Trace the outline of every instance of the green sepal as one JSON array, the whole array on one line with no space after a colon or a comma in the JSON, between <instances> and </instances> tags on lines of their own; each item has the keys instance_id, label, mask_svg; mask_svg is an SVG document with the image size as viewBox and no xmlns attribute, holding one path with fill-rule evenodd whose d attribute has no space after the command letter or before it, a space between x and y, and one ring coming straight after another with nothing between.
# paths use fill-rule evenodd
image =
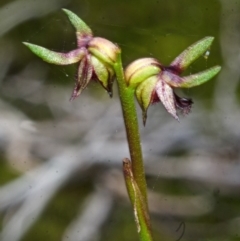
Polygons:
<instances>
[{"instance_id":1,"label":"green sepal","mask_svg":"<svg viewBox=\"0 0 240 241\"><path fill-rule=\"evenodd\" d=\"M109 75L107 69L104 64L95 57L91 55L91 60L94 70L94 71L97 76L97 77L105 89L106 87L107 89L107 83Z\"/></svg>"},{"instance_id":2,"label":"green sepal","mask_svg":"<svg viewBox=\"0 0 240 241\"><path fill-rule=\"evenodd\" d=\"M202 84L210 80L211 79L220 72L221 68L220 66L215 66L213 67L208 69L204 71L202 71L198 73L188 76L182 77L183 81L183 82L180 87L183 88L189 88L197 86Z\"/></svg>"},{"instance_id":3,"label":"green sepal","mask_svg":"<svg viewBox=\"0 0 240 241\"><path fill-rule=\"evenodd\" d=\"M139 104L141 106L142 112L143 123L144 125L146 124L147 116L147 110L150 105L152 102L153 96L155 92L155 87L158 80L157 76L154 76L150 77L141 83L137 86L135 94Z\"/></svg>"},{"instance_id":4,"label":"green sepal","mask_svg":"<svg viewBox=\"0 0 240 241\"><path fill-rule=\"evenodd\" d=\"M32 52L45 61L52 64L61 65L67 65L72 64L78 62L82 59L85 54L85 50L83 49L78 49L71 51L67 53L61 53L49 50L49 49L33 44L25 42L22 43L29 48Z\"/></svg>"},{"instance_id":5,"label":"green sepal","mask_svg":"<svg viewBox=\"0 0 240 241\"><path fill-rule=\"evenodd\" d=\"M76 30L77 32L77 36L82 37L80 36L88 37L92 37L92 31L86 23L82 20L74 13L71 11L66 9L62 9L64 12L68 17L70 21Z\"/></svg>"},{"instance_id":6,"label":"green sepal","mask_svg":"<svg viewBox=\"0 0 240 241\"><path fill-rule=\"evenodd\" d=\"M142 58L144 59L140 59L133 62L126 68L125 73L126 82L128 86L135 89L137 86L148 78L152 76L154 76L160 73L161 71L161 69L158 61L152 58Z\"/></svg>"},{"instance_id":7,"label":"green sepal","mask_svg":"<svg viewBox=\"0 0 240 241\"><path fill-rule=\"evenodd\" d=\"M113 80L112 82L113 76L113 72L110 67L108 67L102 63L99 59L94 56L91 55L91 61L93 68L93 70L96 75L98 79L98 80L103 87L107 90L110 96L111 98L112 96L112 86Z\"/></svg>"},{"instance_id":8,"label":"green sepal","mask_svg":"<svg viewBox=\"0 0 240 241\"><path fill-rule=\"evenodd\" d=\"M185 50L177 57L176 57L170 65L171 66L176 68L180 73L184 71L187 67L208 50L214 39L214 37L206 37L198 41L190 46Z\"/></svg>"}]
</instances>

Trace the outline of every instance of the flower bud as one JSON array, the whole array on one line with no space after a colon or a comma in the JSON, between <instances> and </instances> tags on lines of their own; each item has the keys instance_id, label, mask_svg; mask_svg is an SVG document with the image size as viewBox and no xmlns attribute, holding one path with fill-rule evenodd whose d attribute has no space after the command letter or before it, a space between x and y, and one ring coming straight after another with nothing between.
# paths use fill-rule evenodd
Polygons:
<instances>
[{"instance_id":1,"label":"flower bud","mask_svg":"<svg viewBox=\"0 0 240 241\"><path fill-rule=\"evenodd\" d=\"M94 37L88 44L88 51L93 55L103 62L104 63L108 63L106 64L112 65L116 62L117 58L117 54L118 54L120 50L117 45L114 44L108 40L103 38L98 37Z\"/></svg>"},{"instance_id":2,"label":"flower bud","mask_svg":"<svg viewBox=\"0 0 240 241\"><path fill-rule=\"evenodd\" d=\"M160 64L156 59L152 58L143 58L135 61L128 65L125 71L125 78L128 86L135 88L143 81L144 81L148 78L157 74L161 72L161 69Z\"/></svg>"}]
</instances>

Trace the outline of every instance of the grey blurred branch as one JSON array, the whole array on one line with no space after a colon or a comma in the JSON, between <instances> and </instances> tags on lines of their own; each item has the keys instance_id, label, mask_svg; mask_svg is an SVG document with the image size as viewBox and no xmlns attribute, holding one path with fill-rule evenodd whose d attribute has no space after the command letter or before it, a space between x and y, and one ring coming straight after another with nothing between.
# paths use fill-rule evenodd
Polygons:
<instances>
[{"instance_id":1,"label":"grey blurred branch","mask_svg":"<svg viewBox=\"0 0 240 241\"><path fill-rule=\"evenodd\" d=\"M23 22L31 19L34 18L40 17L52 12L57 9L58 9L62 6L68 2L68 0L61 0L41 1L23 0L19 0L17 1L13 1L3 6L0 10L0 36L4 35L7 32L13 28L17 26Z\"/></svg>"}]
</instances>

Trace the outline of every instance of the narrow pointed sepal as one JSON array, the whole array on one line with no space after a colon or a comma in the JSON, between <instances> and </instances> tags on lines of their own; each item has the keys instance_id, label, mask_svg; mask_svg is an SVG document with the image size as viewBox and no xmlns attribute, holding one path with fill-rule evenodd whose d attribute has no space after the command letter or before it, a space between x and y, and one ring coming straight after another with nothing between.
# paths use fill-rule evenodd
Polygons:
<instances>
[{"instance_id":1,"label":"narrow pointed sepal","mask_svg":"<svg viewBox=\"0 0 240 241\"><path fill-rule=\"evenodd\" d=\"M162 80L161 80L157 82L156 87L155 89L158 97L165 108L175 119L179 121L179 117L178 117L175 103L175 99L173 90L171 86L170 86Z\"/></svg>"},{"instance_id":2,"label":"narrow pointed sepal","mask_svg":"<svg viewBox=\"0 0 240 241\"><path fill-rule=\"evenodd\" d=\"M170 65L172 67L179 73L181 73L192 63L198 58L202 55L208 50L212 43L214 39L214 37L206 37L198 41L190 46L185 50L177 57L174 60Z\"/></svg>"},{"instance_id":3,"label":"narrow pointed sepal","mask_svg":"<svg viewBox=\"0 0 240 241\"><path fill-rule=\"evenodd\" d=\"M148 78L152 76L156 76L161 70L159 62L156 59L152 58L143 58L135 61L128 65L125 71L125 77L127 85L128 86L135 89L140 83L144 81Z\"/></svg>"},{"instance_id":4,"label":"narrow pointed sepal","mask_svg":"<svg viewBox=\"0 0 240 241\"><path fill-rule=\"evenodd\" d=\"M72 95L70 99L70 101L72 101L80 95L81 93L86 87L90 81L92 77L93 72L93 68L89 58L89 56L85 56L80 63L78 70L76 83Z\"/></svg>"},{"instance_id":5,"label":"narrow pointed sepal","mask_svg":"<svg viewBox=\"0 0 240 241\"><path fill-rule=\"evenodd\" d=\"M220 72L221 68L220 66L215 66L213 67L208 69L192 75L183 77L181 78L182 80L182 84L181 82L179 86L176 86L177 87L185 88L189 88L197 86L202 84L208 81L218 74ZM173 86L176 87L173 85L171 86Z\"/></svg>"},{"instance_id":6,"label":"narrow pointed sepal","mask_svg":"<svg viewBox=\"0 0 240 241\"><path fill-rule=\"evenodd\" d=\"M74 13L69 10L65 9L62 9L64 12L68 17L71 23L74 27L76 29L76 33L78 45L78 47L81 47L86 44L86 42L90 40L93 36L92 30L89 27L86 23L82 20Z\"/></svg>"},{"instance_id":7,"label":"narrow pointed sepal","mask_svg":"<svg viewBox=\"0 0 240 241\"><path fill-rule=\"evenodd\" d=\"M106 89L108 92L110 98L114 97L113 96L113 90L112 90L114 79L115 81L115 73L113 68L108 66L107 65L108 75L109 73L108 83L108 87Z\"/></svg>"},{"instance_id":8,"label":"narrow pointed sepal","mask_svg":"<svg viewBox=\"0 0 240 241\"><path fill-rule=\"evenodd\" d=\"M153 97L155 93L155 87L158 80L157 76L154 76L150 77L141 83L137 86L135 94L139 104L141 107L142 111L143 125L145 126L147 118L147 113L148 107L152 104L153 100Z\"/></svg>"},{"instance_id":9,"label":"narrow pointed sepal","mask_svg":"<svg viewBox=\"0 0 240 241\"><path fill-rule=\"evenodd\" d=\"M61 65L67 65L72 64L78 62L82 59L85 54L85 50L83 49L78 49L65 53L61 53L53 51L37 45L25 42L22 43L29 48L32 52L45 61L52 64Z\"/></svg>"},{"instance_id":10,"label":"narrow pointed sepal","mask_svg":"<svg viewBox=\"0 0 240 241\"><path fill-rule=\"evenodd\" d=\"M220 66L215 66L213 67L195 74L189 75L190 76L181 77L171 72L165 71L162 72L161 77L166 83L173 87L180 88L189 88L193 87L198 86L210 80L211 79L220 72L221 68Z\"/></svg>"}]
</instances>

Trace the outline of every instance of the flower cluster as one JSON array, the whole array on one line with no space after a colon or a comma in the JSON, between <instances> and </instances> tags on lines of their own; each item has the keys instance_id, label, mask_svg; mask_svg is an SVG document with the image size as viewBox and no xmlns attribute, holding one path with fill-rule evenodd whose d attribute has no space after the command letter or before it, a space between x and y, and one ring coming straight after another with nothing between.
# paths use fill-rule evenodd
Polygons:
<instances>
[{"instance_id":1,"label":"flower cluster","mask_svg":"<svg viewBox=\"0 0 240 241\"><path fill-rule=\"evenodd\" d=\"M213 41L214 37L206 37L201 40L193 44L184 51L167 67L163 65L157 60L153 58L143 58L135 61L128 65L125 71L126 88L130 88L134 90L138 101L143 111L143 122L146 123L148 107L152 104L160 101L166 109L175 119L179 120L177 109L184 114L189 114L193 103L191 99L179 97L172 88L188 88L197 86L207 81L216 75L221 70L219 65L198 73L183 77L179 75L195 60L206 53ZM46 62L59 65L66 65L75 63L79 63L76 82L71 99L72 100L78 97L92 79L97 80L108 92L112 97L112 85L116 74L114 66L117 62L120 51L119 47L108 40L100 37L94 37L91 29L75 14L69 10L63 9L63 10L76 30L77 48L67 53L54 52L43 47L29 43L23 42L27 47Z\"/></svg>"}]
</instances>

